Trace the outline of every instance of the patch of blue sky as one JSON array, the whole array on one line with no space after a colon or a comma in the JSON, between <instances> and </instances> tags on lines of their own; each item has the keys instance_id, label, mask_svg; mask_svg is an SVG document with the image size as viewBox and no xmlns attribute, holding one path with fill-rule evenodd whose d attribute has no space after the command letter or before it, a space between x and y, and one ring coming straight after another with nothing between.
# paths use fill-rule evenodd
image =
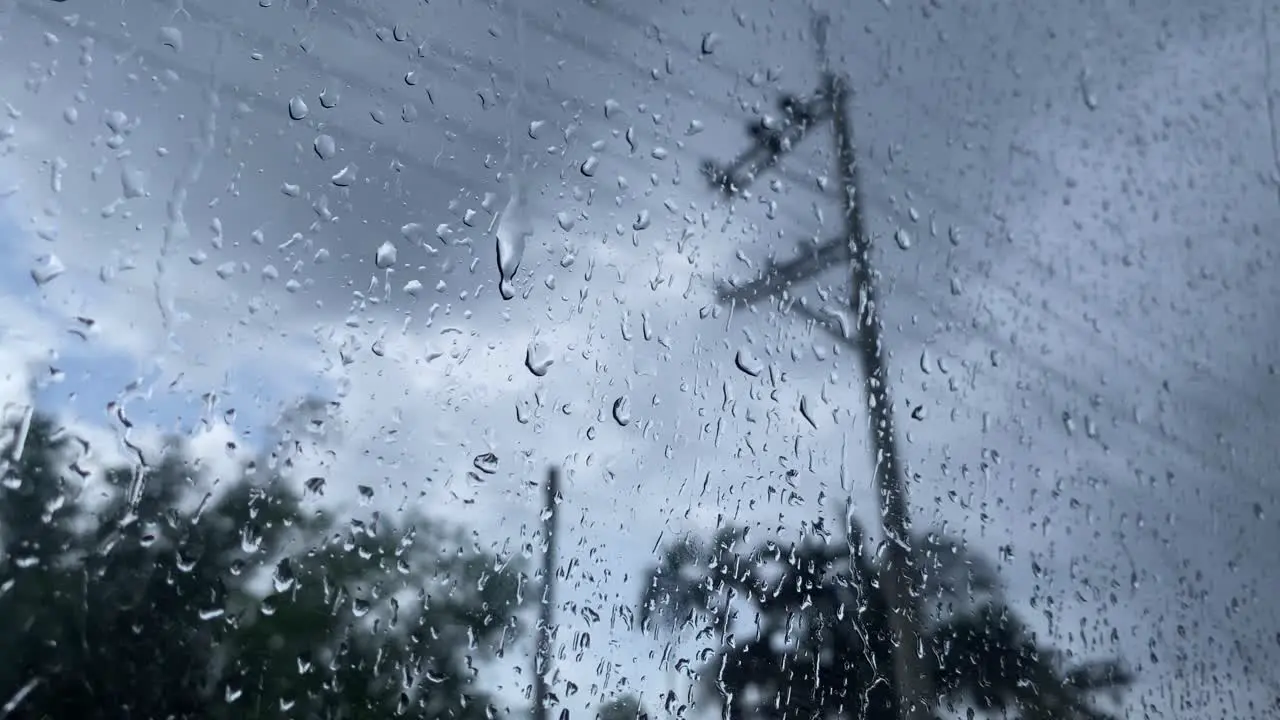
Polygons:
<instances>
[{"instance_id":1,"label":"patch of blue sky","mask_svg":"<svg viewBox=\"0 0 1280 720\"><path fill-rule=\"evenodd\" d=\"M35 255L24 241L25 231L9 217L4 199L0 199L0 256L5 259L0 264L0 294L13 296L21 299L38 298L39 293L31 274L31 262L36 259ZM4 327L7 319L0 317L0 328Z\"/></svg>"},{"instance_id":2,"label":"patch of blue sky","mask_svg":"<svg viewBox=\"0 0 1280 720\"><path fill-rule=\"evenodd\" d=\"M197 431L205 422L228 419L227 410L235 409L233 425L248 443L262 436L284 407L308 395L332 398L335 389L320 377L287 376L287 365L267 361L260 357L248 356L224 373L219 387L196 387L186 381L180 363L165 368L155 361L103 350L79 339L68 329L45 368L37 368L37 405L57 414L67 413L87 422L115 425L119 422L108 413L110 403L123 401L127 418L136 425L150 425L169 432L188 434ZM8 259L0 264L0 294L14 300L14 305L35 316L46 315L43 295L29 272L43 244L15 221L0 198L0 256ZM16 319L0 317L0 343L10 329L22 325ZM218 398L211 407L209 395Z\"/></svg>"},{"instance_id":3,"label":"patch of blue sky","mask_svg":"<svg viewBox=\"0 0 1280 720\"><path fill-rule=\"evenodd\" d=\"M66 353L56 362L62 380L43 389L39 399L88 419L98 418L114 423L107 410L110 402L123 402L126 415L132 423L150 425L169 432L191 435L207 423L226 422L238 432L244 442L253 443L261 438L285 407L308 395L332 398L334 390L320 379L303 377L281 377L278 367L267 369L260 362L246 361L226 371L217 385L200 387L187 380L180 367L165 369L139 362L136 358L90 351Z\"/></svg>"}]
</instances>

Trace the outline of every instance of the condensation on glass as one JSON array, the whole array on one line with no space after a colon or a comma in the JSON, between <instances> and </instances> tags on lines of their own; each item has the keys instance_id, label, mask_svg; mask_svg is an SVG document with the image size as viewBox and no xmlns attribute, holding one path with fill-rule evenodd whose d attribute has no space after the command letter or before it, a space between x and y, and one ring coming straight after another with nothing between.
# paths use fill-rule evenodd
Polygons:
<instances>
[{"instance_id":1,"label":"condensation on glass","mask_svg":"<svg viewBox=\"0 0 1280 720\"><path fill-rule=\"evenodd\" d=\"M0 13L0 717L605 718L1257 718L1280 713L1275 570L1277 355L1274 229L1280 221L1279 11L1256 3L742 2L211 0L17 0Z\"/></svg>"}]
</instances>

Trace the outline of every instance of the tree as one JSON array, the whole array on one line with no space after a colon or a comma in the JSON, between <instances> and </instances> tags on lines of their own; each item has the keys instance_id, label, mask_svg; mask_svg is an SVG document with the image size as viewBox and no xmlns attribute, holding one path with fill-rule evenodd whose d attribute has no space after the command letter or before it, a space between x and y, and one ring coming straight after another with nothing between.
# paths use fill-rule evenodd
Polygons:
<instances>
[{"instance_id":1,"label":"tree","mask_svg":"<svg viewBox=\"0 0 1280 720\"><path fill-rule=\"evenodd\" d=\"M702 637L719 636L718 648L699 671L699 695L721 706L727 717L744 720L782 715L799 718L891 719L897 717L899 696L895 688L890 610L879 580L885 570L866 548L860 526L851 522L848 541L836 544L816 535L790 545L768 539L751 546L747 529L723 527L708 542L688 535L667 546L650 575L639 607L642 630L692 628ZM1110 717L1093 702L1100 691L1125 689L1133 679L1116 660L1072 664L1062 653L1040 644L1002 599L993 567L942 536L931 535L912 541L933 608L921 635L936 694L934 712L957 712L959 707L1001 711L1024 720L1100 720Z\"/></svg>"},{"instance_id":2,"label":"tree","mask_svg":"<svg viewBox=\"0 0 1280 720\"><path fill-rule=\"evenodd\" d=\"M74 472L77 440L48 417L36 416L25 434L16 431L6 445L0 476L0 698L20 698L9 718L382 718L394 713L413 718L485 718L490 698L477 684L477 663L496 652L515 633L522 575L518 566L499 562L459 534L419 518L396 525L377 512L342 524L326 511L307 509L291 478L262 461L246 462L232 481L213 488L197 463L176 440L150 466L108 468L99 479L84 471Z\"/></svg>"}]
</instances>

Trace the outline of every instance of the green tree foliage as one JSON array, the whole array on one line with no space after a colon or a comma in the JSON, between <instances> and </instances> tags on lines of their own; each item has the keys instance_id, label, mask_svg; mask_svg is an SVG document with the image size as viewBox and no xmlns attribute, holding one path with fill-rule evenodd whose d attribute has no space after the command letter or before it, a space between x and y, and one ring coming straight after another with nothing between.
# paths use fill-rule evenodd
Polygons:
<instances>
[{"instance_id":1,"label":"green tree foliage","mask_svg":"<svg viewBox=\"0 0 1280 720\"><path fill-rule=\"evenodd\" d=\"M687 536L667 546L649 578L639 609L642 629L690 629L700 645L715 648L699 670L699 694L734 718L792 717L891 720L897 717L889 611L878 577L884 570L864 545L861 529L852 523L847 542L833 543L817 536L793 545L767 540L752 545L744 528L726 527L707 540ZM1115 697L1133 680L1118 660L1074 663L1052 648L1041 645L1002 599L993 568L954 543L932 534L914 541L927 582L924 594L934 610L924 630L925 656L931 659L938 716L962 717L965 708L993 711L1024 720L1103 720L1110 717L1095 702L1105 690Z\"/></svg>"},{"instance_id":2,"label":"green tree foliage","mask_svg":"<svg viewBox=\"0 0 1280 720\"><path fill-rule=\"evenodd\" d=\"M48 418L36 415L26 428L9 429L0 466L0 704L14 703L8 718L387 718L488 718L494 712L477 679L484 662L514 638L523 574L464 539L422 519L395 524L371 509L367 517L342 522L310 503L272 457L244 464L236 477L214 484L176 441L153 463L89 474L76 462L85 445Z\"/></svg>"}]
</instances>

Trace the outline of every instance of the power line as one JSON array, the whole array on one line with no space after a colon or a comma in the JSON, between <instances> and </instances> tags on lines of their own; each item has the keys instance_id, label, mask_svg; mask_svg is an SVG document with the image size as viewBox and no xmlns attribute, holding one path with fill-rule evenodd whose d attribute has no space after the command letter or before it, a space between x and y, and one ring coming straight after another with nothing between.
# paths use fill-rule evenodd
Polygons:
<instances>
[{"instance_id":1,"label":"power line","mask_svg":"<svg viewBox=\"0 0 1280 720\"><path fill-rule=\"evenodd\" d=\"M1042 261L1030 252L1017 246L1013 246L1002 253L1002 263L1021 256L1032 273L1037 286L1085 302L1085 296L1082 291L1064 282L1059 276L1052 274ZM985 233L993 237L999 234L997 230L951 202L919 189L904 178L896 178L910 194L942 210L941 215L955 218L958 225L967 229ZM1184 350L1162 348L1147 343L1149 353L1167 357L1172 355L1181 359L1182 369L1194 370L1227 388L1238 398L1260 400L1256 395L1248 392L1232 378L1212 370L1201 370L1206 361L1191 359ZM1042 305L1035 312L1051 317L1095 344L1103 343L1118 356L1133 363L1135 355L1121 351L1121 346L1097 334L1085 331L1085 327L1050 307ZM828 200L833 199L827 193L817 190L812 178L801 177L782 169L778 173L787 178L800 192ZM1115 329L1116 334L1126 336L1134 346L1142 343L1143 333L1137 332L1131 323L1121 321ZM952 257L972 260L979 256L971 243L960 243L951 249ZM1184 237L1188 232L1180 230L1160 237ZM986 277L983 282L1010 287L995 278ZM780 212L799 219L799 213L784 207ZM870 203L882 206L886 201L880 198L869 198Z\"/></svg>"},{"instance_id":2,"label":"power line","mask_svg":"<svg viewBox=\"0 0 1280 720\"><path fill-rule=\"evenodd\" d=\"M1239 470L1234 463L1218 457L1211 458L1204 450L1192 444L1182 436L1156 428L1153 424L1138 422L1138 407L1130 405L1118 406L1106 400L1113 393L1108 389L1077 378L1060 368L1055 367L1024 347L1014 344L985 326L967 323L962 315L945 302L929 303L931 313L937 316L946 316L953 322L966 326L966 336L981 338L987 346L999 350L1015 362L1020 361L1038 372L1040 378L1060 386L1070 393L1068 397L1089 398L1089 405L1110 415L1118 427L1130 427L1151 441L1147 446L1153 458L1161 454L1152 450L1167 446L1176 447L1199 468L1223 470L1237 477L1244 477L1249 474ZM1046 387L1040 392L1025 393L1052 410L1061 411L1076 404L1067 399L1055 400ZM824 329L844 341L844 328L832 325L831 317L822 317L817 311L802 309L797 303L795 308L808 315ZM927 342L927 334L919 331L918 326L898 326L900 333L910 333L919 340ZM961 400L962 404L977 412L984 410ZM914 294L906 293L911 298L926 299L924 293ZM902 279L898 285L911 287L914 282ZM1111 452L1112 443L1101 445L1102 451ZM807 261L814 261L814 255L800 256ZM1081 416L1087 421L1089 412Z\"/></svg>"},{"instance_id":3,"label":"power line","mask_svg":"<svg viewBox=\"0 0 1280 720\"><path fill-rule=\"evenodd\" d=\"M570 44L600 60L626 65L631 69L643 73L643 69L637 64L624 62L618 57L597 50L587 41L555 28L538 18L530 19L526 15L526 20L545 33ZM962 211L953 203L944 203L931 192L921 193L917 186L907 190L930 197L935 205L946 205L950 214L963 217L963 223L974 228L982 228L991 233L985 222L978 222L969 214ZM1012 252L1026 257L1029 264L1037 270L1042 283L1047 279L1053 279L1053 284L1061 288L1062 283L1044 267L1043 263L1028 251L1016 249ZM1257 396L1247 394L1243 387L1231 382L1230 378L1210 370L1209 374L1218 382L1229 387L1241 398ZM638 20L615 7L592 4L593 8L600 12L627 18L634 25ZM734 111L729 104L715 101L702 92L700 101L721 111ZM1158 348L1161 355L1176 354L1184 359L1184 364L1194 368L1201 363L1188 361L1184 351ZM813 183L798 183L803 191L817 192L821 196L826 197L825 193L818 192ZM718 72L736 78L739 73L716 65L710 65ZM1131 324L1121 322L1129 338L1141 337L1141 333L1134 333ZM688 47L676 40L671 40L673 45L693 54L696 49ZM1117 356L1124 357L1118 344L1107 343L1115 352ZM1082 294L1071 288L1067 293L1083 300ZM970 254L967 245L958 252L963 255ZM897 178L905 186L908 182L907 178ZM1092 342L1098 342L1097 336L1089 336ZM1051 313L1064 322L1067 318ZM1048 313L1052 312L1047 308L1043 308Z\"/></svg>"},{"instance_id":4,"label":"power line","mask_svg":"<svg viewBox=\"0 0 1280 720\"><path fill-rule=\"evenodd\" d=\"M971 327L975 335L983 337L991 344L1020 355L1044 371L1048 377L1062 378L1067 389L1072 390L1085 386L1085 382L1074 378L1065 370L1053 366L1035 356L1029 349L1015 345L984 326L972 322ZM1037 317L1045 317L1057 322L1058 326L1076 333L1085 348L1098 342L1096 336L1065 322L1061 316L1044 306L1029 306L1019 305L1019 309ZM834 240L814 247L790 261L776 267L786 270L793 265L811 265L824 255L841 252ZM940 299L941 291L930 292L928 287L906 275L895 279L897 286L905 286L915 291L907 297L917 297L926 301ZM1117 389L1089 384L1089 395L1101 399L1103 405L1115 402ZM1136 423L1137 406L1126 404L1116 409L1125 411L1121 414L1149 434L1154 433L1150 425ZM983 278L984 285L993 290L1006 292L1017 298L1019 291L991 278ZM1227 413L1205 399L1190 404L1200 409L1213 408L1219 416L1239 417L1238 413ZM950 314L958 321L965 320L951 309L948 302L939 302L935 311ZM759 285L752 283L739 292L747 296L759 295L762 290ZM1179 435L1170 432L1165 439L1176 439L1186 446L1187 442ZM1130 367L1139 367L1139 364L1121 355ZM1204 451L1191 451L1207 463ZM1240 474L1230 462L1223 466ZM789 208L782 208L781 213L794 214ZM769 270L769 274L781 274L781 270ZM880 204L873 201L868 205L875 206Z\"/></svg>"},{"instance_id":5,"label":"power line","mask_svg":"<svg viewBox=\"0 0 1280 720\"><path fill-rule=\"evenodd\" d=\"M466 177L438 164L432 164L432 173L447 179L459 187L470 187L477 184L473 177ZM129 50L149 57L159 64L168 64L173 62L172 58L161 57L157 54L147 50L134 47L121 41L117 41L118 46L122 46ZM354 140L368 141L369 137L363 132L345 133L338 127L330 125L325 129L333 134L345 135ZM29 7L25 9L47 20L51 20L52 14L42 8ZM1055 318L1061 323L1066 319L1042 305L1037 314L1045 314ZM188 68L184 66L184 71L189 73L198 78L208 79L208 74L197 68ZM630 164L635 160L634 156L616 155L617 159L624 164ZM404 154L418 158L419 162L426 166L426 160L413 151L406 151ZM1096 342L1097 338L1089 334L1083 335L1089 342ZM484 139L478 134L467 134L478 142ZM982 227L979 223L970 220L965 223L974 227ZM94 35L101 35L111 39L109 34L98 31ZM1192 452L1203 461L1205 458L1201 452ZM990 284L1003 288L1003 284L987 280ZM250 94L240 93L246 99L254 99ZM1141 429L1151 432L1150 426L1141 425ZM1059 370L1057 374L1066 378L1065 372ZM807 187L812 183L801 183L802 187ZM783 211L790 215L790 210L784 207ZM221 90L225 92L228 88L224 85ZM195 8L197 13L202 12L199 8ZM951 209L959 215L959 210ZM1028 351L1027 357L1032 357ZM1011 291L1016 295L1018 291ZM1109 390L1106 395L1112 394ZM1186 443L1182 442L1185 448Z\"/></svg>"},{"instance_id":6,"label":"power line","mask_svg":"<svg viewBox=\"0 0 1280 720\"><path fill-rule=\"evenodd\" d=\"M536 13L522 13L520 20L550 37L565 43L607 65L614 65L639 75L647 74L645 68L618 55L598 48L591 42L554 26ZM979 222L952 202L943 200L938 196L913 184L907 191L929 197L933 205L945 205L949 214L962 217L964 224L993 233L985 222ZM643 24L641 18L613 6L579 0L592 9L633 27ZM1063 284L1030 252L1015 248L1006 253L1005 259L1014 254L1027 257L1027 263L1036 269L1042 283L1049 278L1060 290ZM1230 378L1209 368L1205 371L1217 382L1229 387L1241 398L1256 397ZM699 103L726 114L737 114L737 107L699 92ZM453 51L447 43L433 43L433 51L448 55L456 62L471 67L474 62ZM347 0L341 0L341 5L376 21L388 23L389 19L374 11L355 7ZM546 86L537 92L560 102L581 102L580 98L559 93ZM715 64L707 64L713 72L735 80L741 75L738 71ZM1161 355L1175 354L1184 359L1185 364L1195 369L1202 362L1189 360L1184 351L1158 348ZM697 49L672 37L663 41L692 55L697 55ZM685 90L692 96L696 90L670 77L663 80L666 85ZM514 82L514 74L494 67L490 72ZM513 18L517 10L501 5L498 12ZM1128 323L1121 323L1129 338L1139 337ZM798 183L802 190L813 191L813 183ZM1083 295L1072 288L1066 292L1075 297L1083 299ZM423 59L426 64L435 64L439 70L445 69L428 57ZM898 96L914 97L909 89L904 89ZM1117 355L1123 357L1118 344L1111 344ZM969 255L969 247L960 248L959 255ZM905 186L909 183L907 177L896 178ZM485 76L478 68L471 68L480 76ZM929 104L916 102L924 107Z\"/></svg>"},{"instance_id":7,"label":"power line","mask_svg":"<svg viewBox=\"0 0 1280 720\"><path fill-rule=\"evenodd\" d=\"M643 23L641 18L611 4L594 2L590 0L578 0L583 4L601 14L612 17L629 27L635 27ZM664 42L691 55L697 55L697 49L675 38L666 38ZM549 27L545 23L540 26L543 31L554 35L559 39L571 42L578 41L572 35ZM1244 388L1231 382L1231 378L1215 373L1215 380L1225 385L1229 385L1244 398L1247 394ZM703 93L701 102L712 106L719 110L732 112L735 110L728 104L714 101ZM708 67L728 77L736 79L741 74L735 70L712 64ZM1034 264L1044 277L1051 277L1033 255L1024 251L1017 251L1028 256L1030 264ZM908 87L897 92L898 96L913 97ZM966 223L976 228L987 224L972 222L971 216ZM934 200L935 204L942 204L933 192L926 193ZM812 183L799 183L802 188L812 188ZM952 205L952 214L961 215L967 213L961 213ZM633 64L632 67L643 72L642 68ZM1132 330L1132 327L1125 323L1125 330ZM899 178L904 185L908 182L905 178ZM1160 353L1169 353L1167 349L1161 348ZM1186 357L1184 353L1174 350L1181 356ZM592 52L596 56L602 56L600 52ZM928 107L928 103L916 103ZM1072 295L1083 296L1073 291ZM1193 366L1196 362L1186 363ZM585 41L581 42L585 46ZM918 187L914 189L918 192Z\"/></svg>"},{"instance_id":8,"label":"power line","mask_svg":"<svg viewBox=\"0 0 1280 720\"><path fill-rule=\"evenodd\" d=\"M1145 443L1129 440L1113 443L1103 441L1103 432L1091 438L1108 457L1114 456L1113 447L1118 447L1122 457L1134 458L1143 456L1166 459L1170 468L1189 465L1196 470L1223 471L1238 479L1245 475L1228 462L1212 459L1196 446L1178 436L1162 434L1149 425L1134 421L1132 413L1112 412L1110 416L1119 432L1127 428L1148 439ZM985 331L976 331L991 344L1008 351L1011 358L1034 366L1045 380L1054 380L1078 398L1090 393L1060 370L1048 365L1023 349L1006 342ZM847 343L842 327L833 326L830 319L797 304L794 309L813 320L818 328L832 335L841 343ZM1047 392L1024 394L1053 412L1064 412L1076 404L1068 400L1056 399ZM965 399L957 398L954 406L984 415L986 410ZM900 327L901 335L926 343L928 337L913 327L918 332L909 332ZM1169 459L1166 449L1179 450L1180 461ZM947 313L959 318L941 303L935 310L940 313ZM1176 501L1172 498L1160 498L1156 500L1167 506ZM1016 424L1026 429L1024 424L1020 419ZM1050 422L1058 422L1045 415Z\"/></svg>"},{"instance_id":9,"label":"power line","mask_svg":"<svg viewBox=\"0 0 1280 720\"><path fill-rule=\"evenodd\" d=\"M160 65L174 63L173 59L118 39L113 34L95 30L95 35L101 38L108 46L112 45L141 55ZM473 177L466 177L440 165L431 165L431 172L454 183L458 187L470 187L477 184ZM1217 464L1209 462L1203 452L1191 449L1188 443L1176 436L1172 438L1156 436L1150 425L1134 423L1143 433L1168 441L1177 442L1185 451L1212 467ZM330 125L325 128L327 132L355 141L368 142L370 138L364 133L345 130L345 126ZM219 87L219 91L237 95L246 100L256 100L254 96L240 88L234 88L224 83ZM184 65L184 71L201 81L210 80L210 74L198 68L189 68ZM43 8L24 6L25 10L48 21L55 16ZM1035 357L1029 352L1000 340L1001 345L1030 359ZM1049 377L1069 378L1065 371L1053 369L1035 360L1050 373ZM430 164L415 151L409 150L403 154L415 158L426 168ZM1235 469L1233 463L1224 463L1227 469L1238 475L1244 475ZM1092 388L1095 393L1110 396L1111 392ZM978 332L990 338L994 337L987 331L979 329ZM1132 408L1126 407L1128 413L1120 416L1132 416ZM622 162L629 162L631 158L620 156ZM790 210L784 206L783 211L791 215ZM908 279L900 279L900 283L911 281ZM918 293L923 297L928 297L928 293ZM1071 380L1065 385L1071 390Z\"/></svg>"},{"instance_id":10,"label":"power line","mask_svg":"<svg viewBox=\"0 0 1280 720\"><path fill-rule=\"evenodd\" d=\"M552 26L534 13L521 14L520 20L531 25L549 36L565 42L607 64L615 64L643 75L645 71L639 64L627 62L617 55L598 50L592 43ZM952 202L943 200L929 191L921 191L920 186L901 176L898 181L905 186L909 193L927 196L935 206L945 206L946 213L961 218L963 224L975 228L981 228L995 236L994 231ZM1185 364L1229 388L1240 398L1258 398L1230 378L1214 371L1203 362L1190 360L1184 351L1148 347L1149 351L1158 350L1161 355L1173 354L1183 358ZM1025 257L1028 264L1038 272L1041 284L1052 284L1062 291L1063 285L1033 253L1015 248L1005 253L1005 261L1016 255ZM470 131L466 125L453 121L447 116L440 116L439 121L453 132L461 134L479 143L491 142L492 138ZM433 43L433 51L448 55L451 59L483 76L479 69L472 67L473 62L454 51L445 43ZM704 94L699 102L722 112L736 115L736 109L729 103L714 100ZM547 86L531 97L545 95L563 103L569 101L580 102L579 98L562 94ZM352 6L348 1L342 0L342 5L377 21L386 19L377 13ZM615 8L590 5L597 10L608 15L634 18ZM821 197L830 199L827 194L816 190L812 182L798 182L801 192L815 192ZM325 70L336 77L345 78L349 84L358 85L361 80L341 71ZM443 72L447 70L442 64L426 55L416 59ZM716 65L710 65L715 71L727 77L738 77L738 72ZM1122 322L1125 335L1132 339L1141 337L1141 333L1134 333L1131 324ZM224 17L198 9L196 13L214 21L225 21ZM491 73L515 82L513 73L494 68ZM631 164L636 158L606 151L606 154ZM1119 344L1107 343L1119 357L1127 357L1121 350ZM973 255L968 245L962 245L957 255ZM1065 323L1067 319L1045 307L1044 311ZM1065 293L1083 299L1083 295L1069 286ZM517 11L503 6L498 10L511 17ZM695 51L676 40L672 40L676 47ZM681 87L675 79L663 81ZM1088 335L1091 342L1097 342L1099 337ZM320 66L321 60L310 60ZM304 55L303 59L311 59L311 55ZM472 185L475 181L468 181L464 185ZM1202 403L1211 401L1207 397Z\"/></svg>"},{"instance_id":11,"label":"power line","mask_svg":"<svg viewBox=\"0 0 1280 720\"><path fill-rule=\"evenodd\" d=\"M1020 310L1029 311L1036 315L1051 319L1057 324L1077 335L1081 340L1094 345L1104 345L1110 350L1118 350L1118 346L1099 336L1096 327L1091 333L1084 324L1072 321L1049 305L1041 303L1031 306L1020 306ZM1025 294L1022 290L1007 283L996 277L981 274L980 278L984 285L1001 289L1016 297ZM938 297L943 290L932 291L905 275L894 278L894 282L903 283L913 283L922 290L920 294L926 297ZM799 222L804 220L799 212L785 206L777 211ZM873 197L865 197L868 204L881 208L886 206L885 200ZM1131 364L1136 364L1134 356L1116 351L1115 355ZM1165 238L1182 237L1182 230L1177 232L1152 236L1156 238ZM816 245L810 252L825 252L826 244ZM947 252L953 257L957 255L957 248L953 246ZM1126 327L1131 338L1142 333L1134 333L1132 327ZM1163 348L1153 348L1153 353L1164 354ZM973 224L969 226L982 229L980 225ZM1241 227L1236 229L1242 232L1246 229ZM1192 363L1191 370L1197 366ZM958 268L951 271L954 275ZM936 287L944 288L945 284Z\"/></svg>"},{"instance_id":12,"label":"power line","mask_svg":"<svg viewBox=\"0 0 1280 720\"><path fill-rule=\"evenodd\" d=\"M478 185L474 177L467 177L438 164L430 163L415 150L406 150L403 154L418 160L421 165L431 167L431 173L445 179L460 188ZM160 65L173 64L174 59L134 45L129 42L117 39L111 34L95 29L95 36L100 36L109 45L114 44L119 47L141 55ZM325 131L353 141L367 142L373 139L364 132L347 130L347 126L326 125ZM24 6L24 10L53 23L57 17L45 8ZM207 72L198 68L189 67L183 64L184 72L202 81L215 81ZM246 100L256 100L253 95L238 88L233 88L224 83L219 87L220 92L231 92ZM464 126L461 132L477 142L492 141L481 134L469 132ZM1042 305L1036 313L1049 315L1062 323L1063 318ZM631 164L635 162L636 157L615 154L620 163ZM197 7L193 11L212 20L217 19ZM1090 342L1095 342L1098 338L1087 334L1083 337ZM1065 372L1058 370L1054 373L1061 377L1067 377ZM304 62L314 62L311 57L303 55ZM988 280L992 285L1003 288L1003 284ZM791 216L791 210L784 205L783 212ZM1028 358L1033 357L1029 352L1014 348L1019 352L1024 352ZM1151 432L1150 426L1140 425L1143 430ZM1110 391L1099 393L1095 390L1095 394L1112 395ZM980 227L979 223L968 221L971 226ZM870 200L863 190L864 202ZM1197 456L1204 460L1204 455L1195 451ZM897 282L910 282L909 279L901 279ZM812 183L800 183L805 188ZM920 293L923 297L928 297L928 293ZM782 167L775 170L786 171ZM376 127L370 122L370 128Z\"/></svg>"}]
</instances>

